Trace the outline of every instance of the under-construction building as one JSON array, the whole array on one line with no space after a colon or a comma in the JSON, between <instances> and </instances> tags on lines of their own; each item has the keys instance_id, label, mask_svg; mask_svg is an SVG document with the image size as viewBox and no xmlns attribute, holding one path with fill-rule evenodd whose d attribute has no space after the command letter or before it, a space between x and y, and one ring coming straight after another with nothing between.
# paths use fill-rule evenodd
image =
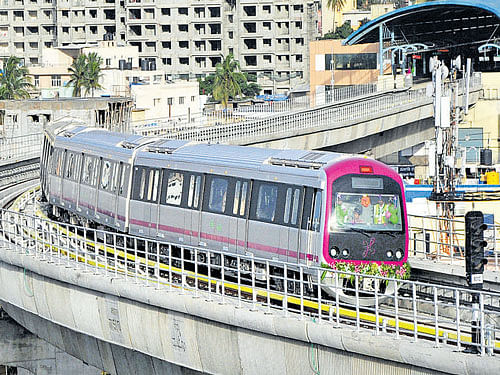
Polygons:
<instances>
[{"instance_id":1,"label":"under-construction building","mask_svg":"<svg viewBox=\"0 0 500 375\"><path fill-rule=\"evenodd\" d=\"M318 14L321 0L88 0L0 0L0 59L12 55L24 58L26 65L39 65L43 48L92 43L102 40L114 39L119 43L134 45L139 48L141 70L159 70L165 73L167 79L193 79L215 71L215 65L231 52L239 62L243 71L257 74L258 80L266 93L286 91L297 88L308 82L308 46L318 35Z\"/></svg>"}]
</instances>

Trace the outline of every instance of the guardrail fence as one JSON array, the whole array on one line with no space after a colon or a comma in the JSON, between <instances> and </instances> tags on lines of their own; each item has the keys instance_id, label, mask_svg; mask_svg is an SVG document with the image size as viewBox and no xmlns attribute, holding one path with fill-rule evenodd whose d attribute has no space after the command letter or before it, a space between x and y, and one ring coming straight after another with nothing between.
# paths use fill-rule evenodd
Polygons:
<instances>
[{"instance_id":1,"label":"guardrail fence","mask_svg":"<svg viewBox=\"0 0 500 375\"><path fill-rule=\"evenodd\" d=\"M9 138L0 138L0 165L9 164L13 162L35 158L39 157L41 153L43 135L41 132L27 135Z\"/></svg>"},{"instance_id":2,"label":"guardrail fence","mask_svg":"<svg viewBox=\"0 0 500 375\"><path fill-rule=\"evenodd\" d=\"M280 262L237 254L229 254L207 249L160 242L132 236L53 222L13 211L0 210L0 251L8 251L33 257L54 267L63 266L121 279L162 290L203 297L223 304L228 303L241 307L302 319L314 320L317 324L350 327L354 330L372 330L373 334L394 337L407 337L416 341L424 340L434 342L436 346L450 346L460 350L471 347L482 355L500 350L500 298L499 294L394 279ZM17 202L12 209L19 210L33 204L34 193ZM472 333L479 335L478 342L471 342ZM473 297L477 292L479 303L473 305ZM477 323L470 320L477 316Z\"/></svg>"},{"instance_id":3,"label":"guardrail fence","mask_svg":"<svg viewBox=\"0 0 500 375\"><path fill-rule=\"evenodd\" d=\"M257 138L278 136L312 129L327 125L330 129L341 126L350 121L364 119L385 114L408 106L432 102L432 98L427 95L426 89L420 89L390 94L379 97L349 104L345 103L339 104L328 104L307 109L296 108L292 106L290 111L262 117L246 118L239 117L237 121L222 120L209 126L196 126L192 124L178 124L174 127L161 127L135 128L134 133L142 135L163 135L170 138L177 139L216 143L244 143L253 141ZM475 74L471 79L470 88L474 90L481 86L481 74ZM465 80L459 80L458 85L460 94L465 92ZM449 85L445 85L445 92L450 90ZM227 119L237 115L233 113Z\"/></svg>"},{"instance_id":4,"label":"guardrail fence","mask_svg":"<svg viewBox=\"0 0 500 375\"><path fill-rule=\"evenodd\" d=\"M451 219L430 216L408 215L409 225L410 244L409 248L410 256L426 259L433 260L447 261L451 263L464 264L465 258L465 225L463 216ZM494 271L500 271L500 225L487 224L487 228L484 233L484 237L488 244L485 250L485 258L489 261L484 269ZM448 228L446 231L441 228Z\"/></svg>"}]
</instances>

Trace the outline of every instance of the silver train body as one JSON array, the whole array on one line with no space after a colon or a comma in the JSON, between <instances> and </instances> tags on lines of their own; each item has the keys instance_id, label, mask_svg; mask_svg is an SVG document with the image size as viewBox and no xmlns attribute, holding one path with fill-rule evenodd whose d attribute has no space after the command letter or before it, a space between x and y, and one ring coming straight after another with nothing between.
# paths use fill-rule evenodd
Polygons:
<instances>
[{"instance_id":1,"label":"silver train body","mask_svg":"<svg viewBox=\"0 0 500 375\"><path fill-rule=\"evenodd\" d=\"M43 195L58 213L64 212L83 221L100 224L118 231L152 239L222 251L231 254L253 254L258 257L307 265L345 261L362 262L381 261L400 264L407 259L406 211L401 179L389 167L373 160L335 153L298 150L281 150L189 142L119 134L99 129L60 124L46 130L41 161L41 181ZM341 190L345 196L358 198L355 194L386 194L388 189L399 200L401 225L388 237L373 230L372 237L383 245L383 249L367 256L363 253L365 237L358 232L348 228L332 229L336 191ZM371 183L353 188L343 180L348 176L361 176L366 181L384 181L383 189ZM385 259L385 248L400 249L404 254L392 259ZM370 173L362 175L359 168L369 168ZM343 181L337 190L335 181Z\"/></svg>"}]
</instances>

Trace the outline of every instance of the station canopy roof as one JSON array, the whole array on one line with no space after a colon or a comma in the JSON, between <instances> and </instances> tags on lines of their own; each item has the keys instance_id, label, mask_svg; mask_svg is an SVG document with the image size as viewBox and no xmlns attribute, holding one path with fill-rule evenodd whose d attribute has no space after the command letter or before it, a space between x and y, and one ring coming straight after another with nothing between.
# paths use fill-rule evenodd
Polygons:
<instances>
[{"instance_id":1,"label":"station canopy roof","mask_svg":"<svg viewBox=\"0 0 500 375\"><path fill-rule=\"evenodd\" d=\"M384 42L393 39L393 44L408 44L421 43L434 46L438 48L455 47L480 44L493 41L500 36L500 0L443 0L424 3L398 9L394 11L381 16L365 25L349 36L343 43L350 45L362 43L379 42L379 26L384 24Z\"/></svg>"}]
</instances>

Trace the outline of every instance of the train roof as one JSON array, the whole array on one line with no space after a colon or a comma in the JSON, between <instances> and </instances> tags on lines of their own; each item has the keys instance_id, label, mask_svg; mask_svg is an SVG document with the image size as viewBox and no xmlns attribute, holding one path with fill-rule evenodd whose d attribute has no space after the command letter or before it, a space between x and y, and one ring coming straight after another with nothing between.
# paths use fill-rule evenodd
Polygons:
<instances>
[{"instance_id":1,"label":"train roof","mask_svg":"<svg viewBox=\"0 0 500 375\"><path fill-rule=\"evenodd\" d=\"M264 164L295 167L300 167L317 169L332 162L350 155L329 152L300 150L283 150L263 148L217 144L197 143L185 143L175 144L181 141L162 140L164 147L171 147L173 151L167 152L172 160L213 163L215 160L223 165L242 167L256 167ZM159 159L155 152L150 152L154 145L148 145L139 152L138 158L153 159Z\"/></svg>"},{"instance_id":2,"label":"train roof","mask_svg":"<svg viewBox=\"0 0 500 375\"><path fill-rule=\"evenodd\" d=\"M200 143L189 141L150 137L112 132L103 129L86 127L82 125L72 125L68 122L51 129L58 137L62 145L75 144L82 145L87 150L92 150L102 155L109 152L119 154L126 158L137 149L137 162L141 164L141 160L155 160L160 163L164 160L179 162L223 166L227 167L259 169L263 171L280 170L284 172L283 166L297 168L294 173L291 168L287 168L288 173L304 175L305 169L310 170L306 175L317 175L312 171L321 169L332 163L354 155L341 153L305 150L286 150L218 144Z\"/></svg>"}]
</instances>

